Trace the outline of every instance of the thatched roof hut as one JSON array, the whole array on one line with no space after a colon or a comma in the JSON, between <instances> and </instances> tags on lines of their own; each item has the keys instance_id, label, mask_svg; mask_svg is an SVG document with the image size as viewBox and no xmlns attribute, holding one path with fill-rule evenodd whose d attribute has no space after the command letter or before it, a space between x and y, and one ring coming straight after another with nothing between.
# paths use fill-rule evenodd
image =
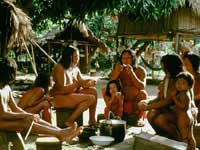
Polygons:
<instances>
[{"instance_id":1,"label":"thatched roof hut","mask_svg":"<svg viewBox=\"0 0 200 150\"><path fill-rule=\"evenodd\" d=\"M190 8L181 8L176 10L169 16L160 18L159 20L155 21L156 20L140 21L134 21L130 19L128 15L124 13L120 15L118 28L117 35L119 37L132 38L140 40L173 40L177 35L178 33L184 39L193 39L195 34L196 35L200 35L200 16L196 13Z\"/></svg>"},{"instance_id":2,"label":"thatched roof hut","mask_svg":"<svg viewBox=\"0 0 200 150\"><path fill-rule=\"evenodd\" d=\"M0 3L0 55L2 56L6 55L7 51L7 48L15 46L20 47L22 48L24 45L26 40L32 38L32 29L30 19L22 10L18 8L13 4L14 0L2 0Z\"/></svg>"},{"instance_id":3,"label":"thatched roof hut","mask_svg":"<svg viewBox=\"0 0 200 150\"><path fill-rule=\"evenodd\" d=\"M95 52L98 47L99 51L103 53L107 53L110 51L109 47L94 35L92 32L85 24L81 23L70 23L65 25L67 26L62 30L58 30L54 29L53 31L48 33L43 37L37 40L39 44L47 47L44 48L48 49L48 53L49 55L53 55L53 57L57 62L60 57L61 53L61 49L62 49L69 45L74 45L79 48L81 57L80 62L81 65L80 68L82 71L87 72L90 67L89 63L90 65L89 59L91 55Z\"/></svg>"}]
</instances>

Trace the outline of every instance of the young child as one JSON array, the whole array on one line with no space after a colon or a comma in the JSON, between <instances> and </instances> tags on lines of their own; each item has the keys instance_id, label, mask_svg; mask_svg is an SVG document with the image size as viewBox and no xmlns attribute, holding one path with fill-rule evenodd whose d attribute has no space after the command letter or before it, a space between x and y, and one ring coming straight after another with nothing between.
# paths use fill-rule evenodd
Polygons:
<instances>
[{"instance_id":1,"label":"young child","mask_svg":"<svg viewBox=\"0 0 200 150\"><path fill-rule=\"evenodd\" d=\"M43 119L48 122L51 123L51 116L50 112L51 102L53 99L54 98L47 95L49 86L50 86L50 75L46 73L42 72L44 73L39 73L36 79L35 80L34 86L28 90L24 93L23 93L22 97L19 98L18 106L27 112L37 114L42 113L42 119Z\"/></svg>"},{"instance_id":2,"label":"young child","mask_svg":"<svg viewBox=\"0 0 200 150\"><path fill-rule=\"evenodd\" d=\"M74 137L80 134L81 128L77 128L77 126L75 123L72 127L61 129L39 118L33 114L31 113L25 112L22 108L18 107L12 95L12 91L10 87L10 85L14 82L16 75L17 66L14 60L6 57L1 59L0 60L0 112L0 130L7 131L13 131L22 132L27 130L33 122L33 127L32 125L31 133L49 135L57 137L60 141L71 141L73 137Z\"/></svg>"},{"instance_id":3,"label":"young child","mask_svg":"<svg viewBox=\"0 0 200 150\"><path fill-rule=\"evenodd\" d=\"M106 90L104 95L103 93L104 100L106 104L106 106L104 112L105 119L109 119L110 115L114 115L112 116L117 119L121 119L122 118L123 110L123 98L121 90L121 88L120 84L118 80L111 80L113 81L109 81L109 83L107 85Z\"/></svg>"},{"instance_id":4,"label":"young child","mask_svg":"<svg viewBox=\"0 0 200 150\"><path fill-rule=\"evenodd\" d=\"M176 86L177 93L175 97L173 97L173 99L175 103L175 111L177 115L177 121L178 129L180 132L181 140L184 142L188 143L189 150L195 150L196 146L196 142L194 137L193 132L194 118L192 114L192 103L194 96L192 91L193 91L192 87L193 89L194 80L191 74L190 74L186 72L181 72L183 73L178 74L176 78L175 86Z\"/></svg>"}]
</instances>

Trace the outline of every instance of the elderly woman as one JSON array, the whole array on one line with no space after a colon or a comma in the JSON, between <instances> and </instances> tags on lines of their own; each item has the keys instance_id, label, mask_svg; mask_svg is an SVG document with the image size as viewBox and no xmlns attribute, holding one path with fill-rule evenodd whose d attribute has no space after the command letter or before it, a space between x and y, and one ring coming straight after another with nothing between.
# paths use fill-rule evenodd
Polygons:
<instances>
[{"instance_id":1,"label":"elderly woman","mask_svg":"<svg viewBox=\"0 0 200 150\"><path fill-rule=\"evenodd\" d=\"M51 96L53 96L54 97L53 104L55 108L63 108L74 109L74 112L72 114L65 123L68 127L69 126L73 125L75 121L83 112L89 108L89 125L93 125L96 124L95 114L96 112L97 96L97 92L95 88L93 87L97 84L95 80L87 79L83 79L82 75L78 66L79 60L79 50L74 47L70 46L65 50L64 50L61 58L59 63L55 66L53 71L52 73L53 79L55 83L51 91L50 90Z\"/></svg>"},{"instance_id":2,"label":"elderly woman","mask_svg":"<svg viewBox=\"0 0 200 150\"><path fill-rule=\"evenodd\" d=\"M158 135L159 134L164 136L168 136L167 135L171 138L178 140L180 140L179 136L179 132L177 128L177 124L176 120L177 118L174 109L175 102L171 99L176 95L175 80L176 77L179 73L184 71L183 67L183 63L180 57L180 56L174 54L170 54L162 57L161 61L161 65L165 73L165 76L162 83L159 86L159 91L158 95L155 99L148 102L144 101L140 102L138 107L142 110L149 110L147 117L148 120L151 125Z\"/></svg>"},{"instance_id":3,"label":"elderly woman","mask_svg":"<svg viewBox=\"0 0 200 150\"><path fill-rule=\"evenodd\" d=\"M120 80L122 86L122 90L124 95L124 106L123 111L124 109L123 119L125 119L126 120L128 124L133 125L143 126L144 124L143 119L144 115L144 111L139 110L137 106L138 102L147 98L147 94L145 90L146 80L146 72L144 68L138 65L137 64L137 60L136 56L131 49L126 49L121 53L120 60L120 64L117 64L116 66L112 72L111 80Z\"/></svg>"},{"instance_id":4,"label":"elderly woman","mask_svg":"<svg viewBox=\"0 0 200 150\"><path fill-rule=\"evenodd\" d=\"M197 107L199 112L197 117L197 121L200 122L200 75L199 71L200 61L200 57L197 55L191 52L188 52L183 55L183 59L184 65L187 71L191 73L193 75L195 82L193 92L194 90L194 97L195 103Z\"/></svg>"}]
</instances>

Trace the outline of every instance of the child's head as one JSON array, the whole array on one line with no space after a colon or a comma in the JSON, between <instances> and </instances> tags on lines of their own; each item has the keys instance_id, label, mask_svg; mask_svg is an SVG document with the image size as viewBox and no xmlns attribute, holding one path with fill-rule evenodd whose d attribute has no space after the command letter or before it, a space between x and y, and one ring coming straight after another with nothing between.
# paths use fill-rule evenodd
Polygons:
<instances>
[{"instance_id":1,"label":"child's head","mask_svg":"<svg viewBox=\"0 0 200 150\"><path fill-rule=\"evenodd\" d=\"M111 96L111 94L117 92L121 91L121 86L118 80L112 80L108 82L106 89L106 94L107 96Z\"/></svg>"},{"instance_id":2,"label":"child's head","mask_svg":"<svg viewBox=\"0 0 200 150\"><path fill-rule=\"evenodd\" d=\"M50 84L50 75L47 73L41 72L43 73L39 73L35 80L35 82L34 86L36 87L40 87L44 88L47 93L48 89L48 88Z\"/></svg>"},{"instance_id":3,"label":"child's head","mask_svg":"<svg viewBox=\"0 0 200 150\"><path fill-rule=\"evenodd\" d=\"M10 84L15 80L17 69L17 65L15 61L15 60L12 59L8 57L2 57L4 58L0 59L0 83L4 85L9 84Z\"/></svg>"},{"instance_id":4,"label":"child's head","mask_svg":"<svg viewBox=\"0 0 200 150\"><path fill-rule=\"evenodd\" d=\"M180 91L185 91L191 89L193 87L194 81L193 77L190 73L186 72L183 72L179 73L176 77L176 81L175 85L177 90Z\"/></svg>"}]
</instances>

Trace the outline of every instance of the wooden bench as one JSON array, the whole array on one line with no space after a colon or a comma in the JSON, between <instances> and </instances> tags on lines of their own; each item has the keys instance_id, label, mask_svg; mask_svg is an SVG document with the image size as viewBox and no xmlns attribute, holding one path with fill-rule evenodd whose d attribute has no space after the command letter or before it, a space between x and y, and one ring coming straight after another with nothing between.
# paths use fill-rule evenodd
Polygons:
<instances>
[{"instance_id":1,"label":"wooden bench","mask_svg":"<svg viewBox=\"0 0 200 150\"><path fill-rule=\"evenodd\" d=\"M46 149L51 150L62 150L62 144L57 138L53 137L38 137L36 141L36 149L39 150L48 150Z\"/></svg>"},{"instance_id":2,"label":"wooden bench","mask_svg":"<svg viewBox=\"0 0 200 150\"><path fill-rule=\"evenodd\" d=\"M193 129L194 135L196 142L196 147L200 148L200 123L199 123L195 125Z\"/></svg>"},{"instance_id":3,"label":"wooden bench","mask_svg":"<svg viewBox=\"0 0 200 150\"><path fill-rule=\"evenodd\" d=\"M52 109L56 111L56 118L57 126L61 128L65 128L66 127L65 123L69 117L70 117L74 110L70 109L62 108L54 108ZM79 126L82 126L83 124L83 114L76 120Z\"/></svg>"},{"instance_id":4,"label":"wooden bench","mask_svg":"<svg viewBox=\"0 0 200 150\"><path fill-rule=\"evenodd\" d=\"M136 150L187 150L187 144L182 142L180 142L163 137L158 135L154 135L142 132L138 135L135 136L134 140L133 149Z\"/></svg>"}]
</instances>

